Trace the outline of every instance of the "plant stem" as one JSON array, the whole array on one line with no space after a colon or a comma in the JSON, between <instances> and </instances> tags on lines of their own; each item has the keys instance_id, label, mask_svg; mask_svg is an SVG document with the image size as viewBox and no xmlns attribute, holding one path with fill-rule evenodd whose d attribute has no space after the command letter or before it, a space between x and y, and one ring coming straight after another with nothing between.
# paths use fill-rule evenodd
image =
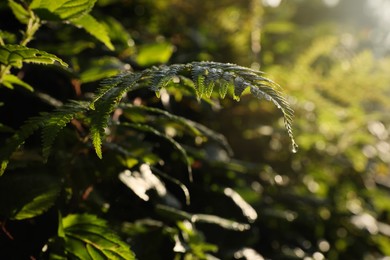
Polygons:
<instances>
[{"instance_id":1,"label":"plant stem","mask_svg":"<svg viewBox=\"0 0 390 260\"><path fill-rule=\"evenodd\" d=\"M40 20L34 13L30 11L31 16L27 24L26 32L24 33L24 37L20 43L20 45L25 46L32 40L34 35L39 28L41 24Z\"/></svg>"},{"instance_id":2,"label":"plant stem","mask_svg":"<svg viewBox=\"0 0 390 260\"><path fill-rule=\"evenodd\" d=\"M24 36L20 42L20 45L25 46L32 40L36 32L39 28L41 24L39 17L37 17L31 10L30 13L30 17L27 24L26 30L23 34L23 36ZM0 84L2 81L4 76L9 73L12 66L10 65L6 65L4 66L0 66ZM0 44L1 46L5 45L4 42L0 36Z\"/></svg>"}]
</instances>

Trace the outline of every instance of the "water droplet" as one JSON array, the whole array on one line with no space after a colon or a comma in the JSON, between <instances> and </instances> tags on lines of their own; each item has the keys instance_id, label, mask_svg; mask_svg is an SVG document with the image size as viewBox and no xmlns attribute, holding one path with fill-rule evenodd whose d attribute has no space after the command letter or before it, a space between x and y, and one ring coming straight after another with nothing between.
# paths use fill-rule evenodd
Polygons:
<instances>
[{"instance_id":1,"label":"water droplet","mask_svg":"<svg viewBox=\"0 0 390 260\"><path fill-rule=\"evenodd\" d=\"M291 149L292 153L297 153L298 149L298 145L294 143L292 147L292 151Z\"/></svg>"},{"instance_id":2,"label":"water droplet","mask_svg":"<svg viewBox=\"0 0 390 260\"><path fill-rule=\"evenodd\" d=\"M264 98L268 101L270 101L272 99L270 95L266 94L264 94Z\"/></svg>"}]
</instances>

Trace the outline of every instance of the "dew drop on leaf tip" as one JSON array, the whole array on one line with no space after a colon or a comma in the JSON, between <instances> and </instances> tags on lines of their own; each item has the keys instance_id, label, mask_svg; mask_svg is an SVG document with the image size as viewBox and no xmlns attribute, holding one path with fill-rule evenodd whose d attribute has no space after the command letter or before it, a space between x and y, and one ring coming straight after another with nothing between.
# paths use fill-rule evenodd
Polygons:
<instances>
[{"instance_id":1,"label":"dew drop on leaf tip","mask_svg":"<svg viewBox=\"0 0 390 260\"><path fill-rule=\"evenodd\" d=\"M291 152L293 153L297 153L298 149L298 145L294 143L292 146Z\"/></svg>"}]
</instances>

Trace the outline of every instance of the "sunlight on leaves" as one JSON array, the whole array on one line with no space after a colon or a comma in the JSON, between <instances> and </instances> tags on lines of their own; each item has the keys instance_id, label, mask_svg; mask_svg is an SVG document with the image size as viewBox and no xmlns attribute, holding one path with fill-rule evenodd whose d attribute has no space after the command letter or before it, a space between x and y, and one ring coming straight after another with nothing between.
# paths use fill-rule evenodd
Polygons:
<instances>
[{"instance_id":1,"label":"sunlight on leaves","mask_svg":"<svg viewBox=\"0 0 390 260\"><path fill-rule=\"evenodd\" d=\"M9 65L17 68L21 68L23 63L51 64L58 62L61 66L68 67L68 64L63 61L63 60L52 54L47 53L47 52L19 45L6 44L8 45L0 46L0 63L5 65Z\"/></svg>"}]
</instances>

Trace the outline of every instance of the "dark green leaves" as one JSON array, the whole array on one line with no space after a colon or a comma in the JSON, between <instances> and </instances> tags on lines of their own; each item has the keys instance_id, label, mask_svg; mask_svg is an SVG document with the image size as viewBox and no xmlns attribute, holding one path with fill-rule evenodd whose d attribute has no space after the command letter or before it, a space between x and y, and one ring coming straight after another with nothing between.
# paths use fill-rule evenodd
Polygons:
<instances>
[{"instance_id":1,"label":"dark green leaves","mask_svg":"<svg viewBox=\"0 0 390 260\"><path fill-rule=\"evenodd\" d=\"M85 259L117 259L130 260L135 259L134 253L130 250L130 246L121 240L119 236L115 234L112 230L108 228L106 221L103 220L93 215L85 214L72 214L62 219L62 226L63 230L59 233L63 233L63 237L65 241L64 250L68 258Z\"/></svg>"},{"instance_id":2,"label":"dark green leaves","mask_svg":"<svg viewBox=\"0 0 390 260\"><path fill-rule=\"evenodd\" d=\"M0 216L12 219L19 220L35 217L43 213L53 206L59 194L61 186L59 181L53 177L45 174L33 173L22 174L17 174L7 175L0 178Z\"/></svg>"},{"instance_id":3,"label":"dark green leaves","mask_svg":"<svg viewBox=\"0 0 390 260\"><path fill-rule=\"evenodd\" d=\"M42 129L42 140L43 148L42 146L43 159L46 160L50 153L50 150L55 138L58 134L77 114L85 111L87 107L87 103L73 101L55 110L51 113L43 113L39 116L30 118L11 138L9 138L4 146L0 148L0 160L1 164L0 171L0 176L3 174L8 164L9 158L16 149L25 142L25 140L41 127Z\"/></svg>"}]
</instances>

